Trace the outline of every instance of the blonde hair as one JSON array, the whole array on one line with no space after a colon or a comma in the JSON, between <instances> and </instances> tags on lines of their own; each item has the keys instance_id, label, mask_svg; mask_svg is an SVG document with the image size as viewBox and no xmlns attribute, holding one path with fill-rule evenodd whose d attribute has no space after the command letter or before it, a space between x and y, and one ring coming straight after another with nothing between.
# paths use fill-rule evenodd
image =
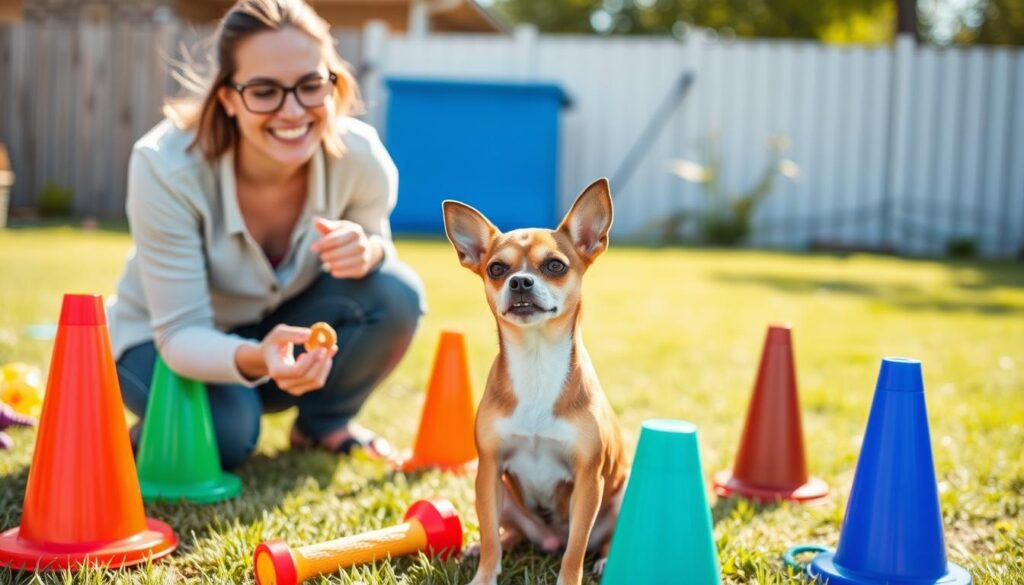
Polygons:
<instances>
[{"instance_id":1,"label":"blonde hair","mask_svg":"<svg viewBox=\"0 0 1024 585\"><path fill-rule=\"evenodd\" d=\"M261 32L281 30L287 27L292 27L308 35L320 44L324 61L337 78L334 89L335 115L342 116L357 113L360 107L357 84L348 64L338 54L328 24L303 0L238 0L222 19L212 40L213 48L209 57L208 69L213 73L204 75L187 52L173 74L190 95L166 100L162 112L180 127L195 131L195 137L189 148L198 147L208 159L215 159L234 146L239 136L236 121L227 114L217 96L218 90L232 79L237 69L235 56L237 48L244 39ZM322 140L325 149L330 155L341 156L344 152L344 146L332 124L328 124Z\"/></svg>"}]
</instances>

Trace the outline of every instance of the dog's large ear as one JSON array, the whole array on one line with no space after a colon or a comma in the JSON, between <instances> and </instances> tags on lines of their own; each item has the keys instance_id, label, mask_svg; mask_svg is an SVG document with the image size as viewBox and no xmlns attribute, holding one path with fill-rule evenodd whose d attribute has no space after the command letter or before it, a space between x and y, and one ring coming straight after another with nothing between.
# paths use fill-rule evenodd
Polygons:
<instances>
[{"instance_id":1,"label":"dog's large ear","mask_svg":"<svg viewBox=\"0 0 1024 585\"><path fill-rule=\"evenodd\" d=\"M443 204L443 212L447 237L456 249L460 262L469 269L478 272L481 261L489 248L493 238L499 231L485 216L471 206L456 201L446 200Z\"/></svg>"},{"instance_id":2,"label":"dog's large ear","mask_svg":"<svg viewBox=\"0 0 1024 585\"><path fill-rule=\"evenodd\" d=\"M608 235L613 219L613 210L609 183L606 178L600 178L585 189L577 199L557 229L567 234L581 257L589 264L608 247Z\"/></svg>"}]
</instances>

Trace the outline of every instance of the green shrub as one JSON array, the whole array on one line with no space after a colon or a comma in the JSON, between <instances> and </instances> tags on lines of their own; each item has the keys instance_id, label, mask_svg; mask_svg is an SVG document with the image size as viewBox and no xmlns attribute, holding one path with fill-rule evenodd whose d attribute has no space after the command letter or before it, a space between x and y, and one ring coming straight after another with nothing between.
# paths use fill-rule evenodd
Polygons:
<instances>
[{"instance_id":1,"label":"green shrub","mask_svg":"<svg viewBox=\"0 0 1024 585\"><path fill-rule=\"evenodd\" d=\"M691 220L696 221L697 234L703 243L721 246L734 246L743 244L751 232L751 220L758 205L774 190L776 177L780 175L796 181L800 168L792 161L783 156L788 147L788 140L782 136L773 136L768 140L769 159L758 181L746 191L733 193L726 190L720 182L723 162L717 134L713 132L702 144L703 157L707 162L703 164L685 160L675 160L672 165L672 172L685 180L701 185L709 201L704 210L686 210L674 213L661 220L660 232L666 241L679 241L685 239L686 225Z\"/></svg>"},{"instance_id":2,"label":"green shrub","mask_svg":"<svg viewBox=\"0 0 1024 585\"><path fill-rule=\"evenodd\" d=\"M953 258L972 258L976 256L977 251L976 243L973 238L961 236L950 238L947 243L947 255Z\"/></svg>"},{"instance_id":3,"label":"green shrub","mask_svg":"<svg viewBox=\"0 0 1024 585\"><path fill-rule=\"evenodd\" d=\"M46 217L62 217L71 215L74 192L69 188L65 187L53 182L47 182L39 193L38 199L38 207L40 214Z\"/></svg>"}]
</instances>

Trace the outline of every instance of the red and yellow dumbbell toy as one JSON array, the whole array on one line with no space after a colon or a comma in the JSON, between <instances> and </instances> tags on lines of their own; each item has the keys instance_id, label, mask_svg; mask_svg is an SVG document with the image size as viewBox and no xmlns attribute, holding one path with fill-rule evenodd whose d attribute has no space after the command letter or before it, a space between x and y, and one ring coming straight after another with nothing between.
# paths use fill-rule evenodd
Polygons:
<instances>
[{"instance_id":1,"label":"red and yellow dumbbell toy","mask_svg":"<svg viewBox=\"0 0 1024 585\"><path fill-rule=\"evenodd\" d=\"M370 532L292 549L283 540L273 540L262 543L255 548L253 560L257 585L296 585L307 579L354 565L421 552L444 559L460 553L463 537L462 524L452 504L444 499L418 500L407 511L404 523Z\"/></svg>"}]
</instances>

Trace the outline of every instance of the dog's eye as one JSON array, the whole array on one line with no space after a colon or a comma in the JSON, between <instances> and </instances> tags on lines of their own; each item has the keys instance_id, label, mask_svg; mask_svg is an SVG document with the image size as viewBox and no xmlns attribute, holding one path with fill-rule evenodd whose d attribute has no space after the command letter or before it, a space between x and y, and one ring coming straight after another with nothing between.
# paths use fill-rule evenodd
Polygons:
<instances>
[{"instance_id":1,"label":"dog's eye","mask_svg":"<svg viewBox=\"0 0 1024 585\"><path fill-rule=\"evenodd\" d=\"M555 259L546 262L545 267L548 272L555 274L559 274L564 273L567 267L562 261Z\"/></svg>"},{"instance_id":2,"label":"dog's eye","mask_svg":"<svg viewBox=\"0 0 1024 585\"><path fill-rule=\"evenodd\" d=\"M488 274L493 278L498 278L502 276L508 270L507 266L499 262L496 262L488 266Z\"/></svg>"}]
</instances>

